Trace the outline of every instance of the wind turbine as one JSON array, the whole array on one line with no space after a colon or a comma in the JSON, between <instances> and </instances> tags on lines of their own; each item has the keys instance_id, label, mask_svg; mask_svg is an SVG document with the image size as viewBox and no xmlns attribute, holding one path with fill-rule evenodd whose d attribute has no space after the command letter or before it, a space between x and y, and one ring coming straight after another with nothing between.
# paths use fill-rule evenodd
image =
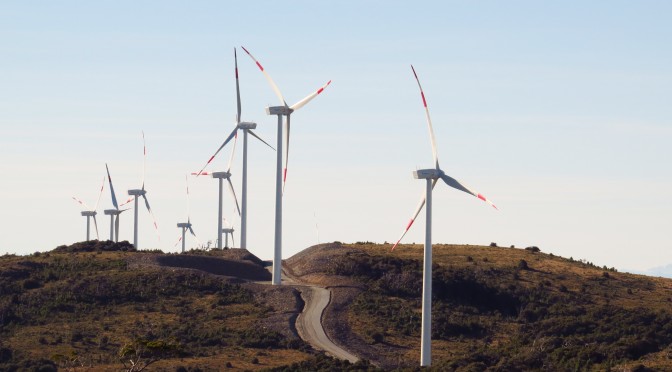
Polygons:
<instances>
[{"instance_id":1,"label":"wind turbine","mask_svg":"<svg viewBox=\"0 0 672 372\"><path fill-rule=\"evenodd\" d=\"M230 171L234 157L237 140L237 132L233 131L233 135L234 141L232 150L226 172L207 172L202 170L197 173L195 172L191 175L211 175L213 178L218 179L219 188L218 197L218 217L217 248L222 249L222 236L223 228L222 224L223 218L223 179L227 180L230 192L236 205L236 209L239 215L241 213L237 199L231 179L231 173Z\"/></svg>"},{"instance_id":2,"label":"wind turbine","mask_svg":"<svg viewBox=\"0 0 672 372\"><path fill-rule=\"evenodd\" d=\"M143 146L143 166L142 181L142 185L141 189L132 189L128 190L128 195L134 197L134 247L138 250L138 197L141 196L144 200L145 205L152 218L155 229L160 241L160 236L158 230L158 226L146 196L145 183L146 155L146 147L145 140L144 131L142 132Z\"/></svg>"},{"instance_id":3,"label":"wind turbine","mask_svg":"<svg viewBox=\"0 0 672 372\"><path fill-rule=\"evenodd\" d=\"M189 177L185 176L186 185L187 199L187 212L188 218L186 223L177 223L177 227L182 229L181 236L178 240L175 245L177 245L181 240L182 244L182 253L186 252L185 251L185 235L187 230L192 234L198 242L198 239L193 229L192 230L192 225L190 221L190 208L189 193L188 178Z\"/></svg>"},{"instance_id":4,"label":"wind turbine","mask_svg":"<svg viewBox=\"0 0 672 372\"><path fill-rule=\"evenodd\" d=\"M431 318L432 274L432 257L431 228L432 191L438 180L441 179L449 186L477 197L497 209L495 205L484 196L471 190L458 181L444 173L439 166L436 144L431 120L425 96L414 68L411 66L416 80L418 84L426 114L434 163L434 168L416 170L412 173L415 179L426 179L426 188L425 195L422 199L413 216L399 239L392 248L393 251L408 231L426 203L426 220L425 241L423 259L423 282L422 305L421 350L420 366L431 366Z\"/></svg>"},{"instance_id":5,"label":"wind turbine","mask_svg":"<svg viewBox=\"0 0 672 372\"><path fill-rule=\"evenodd\" d=\"M121 209L117 202L116 195L113 186L108 166L106 163L106 168L110 189L112 201L114 209L108 209L104 210L104 215L110 215L110 241L118 242L119 236L119 218L120 214L129 209ZM133 200L133 198L130 198L120 205L123 206Z\"/></svg>"},{"instance_id":6,"label":"wind turbine","mask_svg":"<svg viewBox=\"0 0 672 372\"><path fill-rule=\"evenodd\" d=\"M234 229L232 225L227 222L227 224L229 227L221 229L224 234L225 238L225 248L229 248L228 245L228 236L230 233L231 237L233 246L235 246L234 234L233 234L235 230Z\"/></svg>"},{"instance_id":7,"label":"wind turbine","mask_svg":"<svg viewBox=\"0 0 672 372\"><path fill-rule=\"evenodd\" d=\"M238 129L243 131L243 161L242 180L241 211L239 212L241 215L241 248L246 248L247 222L247 153L248 133L273 149L273 147L263 140L252 130L257 128L257 124L252 122L241 122L241 104L236 50L234 47L235 73L237 100L237 105L236 126L231 133L222 144L197 175L203 174L203 171L232 138L237 138ZM220 212L219 220L221 221L222 217ZM221 248L220 242L218 247ZM218 235L221 238L220 232ZM219 229L221 232L221 225Z\"/></svg>"},{"instance_id":8,"label":"wind turbine","mask_svg":"<svg viewBox=\"0 0 672 372\"><path fill-rule=\"evenodd\" d=\"M272 285L281 285L282 236L282 196L287 174L288 152L289 144L290 122L290 117L293 112L304 106L323 91L331 82L331 79L323 86L303 99L291 106L287 104L279 89L270 76L256 59L251 54L246 48L242 48L256 64L266 78L274 92L281 102L281 106L274 106L265 108L268 115L276 115L278 119L277 144L276 177L275 229L274 253L273 262ZM283 153L283 138L282 117L286 117L286 133L284 139L285 145L285 153L284 151L285 163L284 172L281 174Z\"/></svg>"},{"instance_id":9,"label":"wind turbine","mask_svg":"<svg viewBox=\"0 0 672 372\"><path fill-rule=\"evenodd\" d=\"M103 177L103 183L102 183L99 196L94 208L92 209L85 203L79 199L73 196L72 199L78 203L86 208L88 210L81 211L81 215L86 217L86 221L87 226L86 231L86 241L90 241L90 218L93 218L96 234L97 239L99 238L96 218L98 205L103 192L104 184L105 179Z\"/></svg>"}]
</instances>

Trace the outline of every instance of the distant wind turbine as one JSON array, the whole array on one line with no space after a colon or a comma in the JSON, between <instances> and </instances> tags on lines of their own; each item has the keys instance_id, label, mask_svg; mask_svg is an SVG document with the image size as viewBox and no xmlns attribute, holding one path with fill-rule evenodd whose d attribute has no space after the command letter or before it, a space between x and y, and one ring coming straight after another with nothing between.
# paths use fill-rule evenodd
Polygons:
<instances>
[{"instance_id":1,"label":"distant wind turbine","mask_svg":"<svg viewBox=\"0 0 672 372\"><path fill-rule=\"evenodd\" d=\"M290 117L293 112L304 106L323 91L331 82L331 79L323 86L303 99L291 106L287 104L279 89L270 76L256 59L251 54L245 47L241 48L247 53L264 75L278 98L280 99L281 106L266 107L266 111L268 115L276 115L278 119L277 144L276 179L275 231L274 252L273 260L272 285L281 285L282 236L282 196L287 174L290 125ZM286 134L284 138L284 142L285 149L284 153L285 161L284 171L282 174L283 142L282 116L286 117Z\"/></svg>"},{"instance_id":2,"label":"distant wind turbine","mask_svg":"<svg viewBox=\"0 0 672 372\"><path fill-rule=\"evenodd\" d=\"M237 212L240 216L240 209L231 178L231 172L230 172L234 156L237 139L237 132L234 132L234 141L226 172L206 172L202 170L199 172L192 173L192 175L210 175L219 181L218 196L218 215L217 248L222 249L222 238L223 228L222 224L223 218L223 180L226 179L228 184L229 190L235 203Z\"/></svg>"},{"instance_id":3,"label":"distant wind turbine","mask_svg":"<svg viewBox=\"0 0 672 372\"><path fill-rule=\"evenodd\" d=\"M431 366L431 318L432 274L431 212L432 208L432 191L438 180L441 179L449 186L477 197L497 209L495 205L482 195L471 190L458 181L444 173L439 166L436 144L431 120L425 96L414 68L411 66L416 80L418 84L426 114L434 163L434 168L424 169L414 171L413 174L416 179L426 179L426 185L425 197L423 197L413 216L399 239L392 248L393 251L410 228L426 203L426 225L423 264L422 320L421 337L421 351L420 366Z\"/></svg>"},{"instance_id":4,"label":"distant wind turbine","mask_svg":"<svg viewBox=\"0 0 672 372\"><path fill-rule=\"evenodd\" d=\"M96 234L96 238L99 238L98 234L98 230L96 218L98 205L103 192L105 180L103 176L103 182L101 186L100 193L97 201L93 209L92 209L85 203L79 199L73 196L72 199L78 203L86 208L87 210L81 211L81 215L86 217L86 221L87 226L86 231L86 241L90 241L90 221L91 217L93 218Z\"/></svg>"},{"instance_id":5,"label":"distant wind turbine","mask_svg":"<svg viewBox=\"0 0 672 372\"><path fill-rule=\"evenodd\" d=\"M143 146L143 164L142 181L142 185L141 189L132 189L128 190L128 195L134 197L134 247L139 250L138 241L138 197L141 196L144 200L145 205L152 218L153 222L157 235L160 241L160 237L157 224L146 195L145 184L146 157L146 153L147 155L145 140L144 131L142 132Z\"/></svg>"},{"instance_id":6,"label":"distant wind turbine","mask_svg":"<svg viewBox=\"0 0 672 372\"><path fill-rule=\"evenodd\" d=\"M225 221L228 227L221 229L224 234L225 239L225 243L224 247L229 249L228 242L228 236L230 233L232 241L232 246L235 247L234 232L235 231L232 225L227 222L229 221Z\"/></svg>"},{"instance_id":7,"label":"distant wind turbine","mask_svg":"<svg viewBox=\"0 0 672 372\"><path fill-rule=\"evenodd\" d=\"M186 185L187 201L187 214L188 218L186 223L177 223L177 227L181 229L181 236L178 240L175 245L182 242L182 253L186 252L185 251L185 235L187 230L192 234L199 245L198 239L192 227L190 220L190 206L189 193L188 178L189 177L185 176Z\"/></svg>"},{"instance_id":8,"label":"distant wind turbine","mask_svg":"<svg viewBox=\"0 0 672 372\"><path fill-rule=\"evenodd\" d=\"M234 47L235 72L237 101L237 105L236 126L230 134L216 151L197 175L201 175L206 167L212 162L215 157L233 138L237 138L238 129L243 131L243 158L242 181L241 206L241 248L246 248L247 237L247 142L248 133L272 149L274 148L258 136L253 130L258 124L251 122L241 122L241 104L236 50ZM219 218L220 222L222 218L220 214ZM221 232L221 225L219 229Z\"/></svg>"},{"instance_id":9,"label":"distant wind turbine","mask_svg":"<svg viewBox=\"0 0 672 372\"><path fill-rule=\"evenodd\" d=\"M135 198L128 198L125 202L120 205L117 202L116 196L110 174L109 169L106 163L106 168L110 189L111 194L111 198L114 208L115 209L108 209L104 210L104 215L110 215L110 241L118 242L119 238L119 218L120 214L129 209L120 209L120 207L128 203Z\"/></svg>"}]
</instances>

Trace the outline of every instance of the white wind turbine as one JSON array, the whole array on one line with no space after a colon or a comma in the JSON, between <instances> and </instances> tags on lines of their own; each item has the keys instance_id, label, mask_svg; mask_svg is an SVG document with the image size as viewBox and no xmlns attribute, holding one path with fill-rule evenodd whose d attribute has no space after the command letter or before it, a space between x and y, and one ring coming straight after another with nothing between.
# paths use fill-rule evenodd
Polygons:
<instances>
[{"instance_id":1,"label":"white wind turbine","mask_svg":"<svg viewBox=\"0 0 672 372\"><path fill-rule=\"evenodd\" d=\"M414 68L411 66L416 80L418 84L426 114L434 163L434 168L424 169L414 171L413 174L416 179L426 179L426 185L425 197L423 197L413 216L399 239L392 248L393 251L408 231L425 204L426 204L426 222L425 241L423 259L423 279L421 337L421 351L420 366L431 366L431 318L432 274L431 212L432 208L432 191L439 178L441 179L449 186L477 197L491 205L496 209L495 205L482 195L471 190L453 178L447 175L440 169L439 164L434 133L425 96Z\"/></svg>"},{"instance_id":2,"label":"white wind turbine","mask_svg":"<svg viewBox=\"0 0 672 372\"><path fill-rule=\"evenodd\" d=\"M218 217L217 248L222 249L223 217L223 180L226 179L228 184L229 190L235 203L237 212L240 216L241 212L231 179L231 172L230 172L235 152L237 140L237 131L233 131L233 136L234 140L231 154L226 171L222 172L207 172L202 170L199 172L193 172L192 175L211 175L213 178L218 179ZM224 146L222 145L217 152ZM214 154L211 159L214 158Z\"/></svg>"},{"instance_id":3,"label":"white wind turbine","mask_svg":"<svg viewBox=\"0 0 672 372\"><path fill-rule=\"evenodd\" d=\"M282 194L287 174L288 152L289 144L290 122L290 117L293 112L304 106L323 91L331 82L331 79L323 86L303 99L291 106L288 106L279 89L270 76L264 69L260 63L252 56L248 50L242 47L245 52L250 56L264 75L281 103L281 106L266 107L266 113L269 115L276 115L278 119L277 144L276 177L275 229L274 251L273 262L272 285L281 285L282 238ZM285 151L284 152L285 162L284 173L282 173L283 143L283 138L282 117L286 117L286 128L284 140Z\"/></svg>"},{"instance_id":4,"label":"white wind turbine","mask_svg":"<svg viewBox=\"0 0 672 372\"><path fill-rule=\"evenodd\" d=\"M119 218L120 214L129 209L120 209L120 207L128 203L134 199L132 197L128 199L120 205L117 202L116 195L113 186L108 166L106 163L106 168L108 180L110 188L112 202L115 209L108 209L104 210L104 215L110 215L110 241L118 242L119 238Z\"/></svg>"},{"instance_id":5,"label":"white wind turbine","mask_svg":"<svg viewBox=\"0 0 672 372\"><path fill-rule=\"evenodd\" d=\"M157 223L150 206L146 195L147 191L145 189L145 179L146 157L146 147L145 140L144 131L142 132L143 146L143 166L142 181L142 185L141 189L132 189L128 190L128 195L134 197L134 247L138 250L138 197L141 196L144 200L145 205L152 218L155 229L157 233L157 237L160 239Z\"/></svg>"},{"instance_id":6,"label":"white wind turbine","mask_svg":"<svg viewBox=\"0 0 672 372\"><path fill-rule=\"evenodd\" d=\"M87 210L81 211L81 215L86 217L86 221L87 226L86 231L86 241L90 241L90 221L91 217L93 218L96 234L96 239L99 238L98 234L98 230L96 218L98 205L103 192L104 184L105 179L103 177L103 183L101 186L100 193L97 201L93 209L92 209L85 203L79 199L73 196L72 199L78 203L86 208Z\"/></svg>"},{"instance_id":7,"label":"white wind turbine","mask_svg":"<svg viewBox=\"0 0 672 372\"><path fill-rule=\"evenodd\" d=\"M186 223L177 223L177 227L181 229L181 236L175 244L176 247L181 240L182 244L182 253L186 252L185 251L185 236L187 230L192 234L199 245L198 239L192 227L190 220L190 202L189 193L188 178L189 177L185 176L186 187L187 197L187 212L188 218Z\"/></svg>"},{"instance_id":8,"label":"white wind turbine","mask_svg":"<svg viewBox=\"0 0 672 372\"><path fill-rule=\"evenodd\" d=\"M252 122L241 122L241 104L236 50L234 47L235 72L237 104L236 126L230 134L216 151L197 175L203 174L204 169L210 164L218 153L230 142L232 138L237 138L238 129L243 131L243 158L242 181L241 204L241 209L239 212L241 216L241 248L246 248L247 222L247 153L248 133L272 149L274 148L262 139L252 130L256 128L257 124ZM218 248L221 248L221 231L218 235L219 239ZM221 221L218 225L218 231L222 230ZM221 211L218 220L222 220ZM230 170L231 164L228 165ZM220 205L221 207L221 198Z\"/></svg>"},{"instance_id":9,"label":"white wind turbine","mask_svg":"<svg viewBox=\"0 0 672 372\"><path fill-rule=\"evenodd\" d=\"M228 244L228 235L231 234L232 244L235 248L234 231L235 231L232 225L226 221L225 221L228 227L222 229L223 234L224 232L225 239L225 243L224 247L229 249Z\"/></svg>"}]
</instances>

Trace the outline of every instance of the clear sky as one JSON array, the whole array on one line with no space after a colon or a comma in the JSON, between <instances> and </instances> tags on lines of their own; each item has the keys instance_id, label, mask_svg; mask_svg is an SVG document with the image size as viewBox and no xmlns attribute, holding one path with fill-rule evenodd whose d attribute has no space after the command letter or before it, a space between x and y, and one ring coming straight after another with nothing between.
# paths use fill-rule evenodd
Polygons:
<instances>
[{"instance_id":1,"label":"clear sky","mask_svg":"<svg viewBox=\"0 0 672 372\"><path fill-rule=\"evenodd\" d=\"M319 241L396 241L422 195L425 185L411 176L414 169L431 167L431 152L421 100L409 65L414 64L423 84L434 123L442 169L494 201L500 212L468 195L438 184L434 194L434 242L538 246L544 251L623 269L641 270L672 263L672 104L672 27L669 1L564 1L447 1L425 2L369 1L267 1L261 2L185 1L37 2L3 2L0 13L0 189L0 252L26 254L84 240L85 221L71 195L94 205L108 162L119 200L127 189L140 187L142 171L142 129L147 137L146 188L160 228L160 242L144 209L140 211L140 247L175 251L177 223L186 220L185 174L199 169L233 128L235 114L234 47L245 46L262 62L291 105L331 79L326 91L292 116L291 156L284 205L284 258L310 246ZM250 142L250 198L249 249L264 259L272 257L275 153L256 141ZM259 123L258 134L275 143L276 118L265 115L264 108L278 102L261 73L239 48L243 119ZM191 220L201 241L216 238L216 182L208 177L191 178ZM109 222L101 211L112 206L106 184L98 219L101 238L108 238ZM424 217L420 216L403 242L423 242ZM122 214L121 238L132 240L132 210ZM210 170L224 170L230 153L227 148ZM232 176L240 194L240 146ZM224 214L239 227L227 194Z\"/></svg>"}]
</instances>

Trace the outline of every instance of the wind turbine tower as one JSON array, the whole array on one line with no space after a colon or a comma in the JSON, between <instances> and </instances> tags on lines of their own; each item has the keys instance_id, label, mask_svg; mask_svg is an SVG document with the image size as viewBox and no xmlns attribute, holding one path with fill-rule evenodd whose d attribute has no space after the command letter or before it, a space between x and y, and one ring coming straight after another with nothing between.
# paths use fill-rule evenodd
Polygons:
<instances>
[{"instance_id":1,"label":"wind turbine tower","mask_svg":"<svg viewBox=\"0 0 672 372\"><path fill-rule=\"evenodd\" d=\"M211 173L213 178L220 178L218 226L218 248L221 249L222 211L222 179L227 179L229 182L231 165L234 154L238 130L243 130L243 157L242 184L241 205L238 211L241 217L241 248L246 248L247 236L247 163L248 133L272 149L273 148L253 131L258 125L253 122L241 122L241 105L239 81L239 77L237 63L237 54L234 47L235 72L237 104L236 126L215 153L201 170L196 176L203 174L210 174L204 170L221 150L234 138L234 148L229 163L228 168L226 172L217 172ZM231 184L231 191L236 198Z\"/></svg>"},{"instance_id":2,"label":"wind turbine tower","mask_svg":"<svg viewBox=\"0 0 672 372\"><path fill-rule=\"evenodd\" d=\"M410 228L426 203L426 225L423 258L423 280L422 303L421 338L420 366L431 366L431 339L432 275L432 242L431 238L432 210L432 191L440 178L449 186L477 197L497 209L495 205L482 195L471 190L455 179L445 174L439 166L436 143L431 120L425 96L414 68L411 66L421 94L427 120L434 163L434 168L422 169L413 172L414 178L426 180L426 187L425 194L403 233L399 239L392 248L393 251Z\"/></svg>"},{"instance_id":3,"label":"wind turbine tower","mask_svg":"<svg viewBox=\"0 0 672 372\"><path fill-rule=\"evenodd\" d=\"M278 119L277 142L276 149L277 153L276 166L276 190L275 213L275 229L273 263L272 285L281 285L282 243L282 195L286 179L287 171L289 141L290 125L290 118L292 113L304 106L323 91L331 82L331 80L317 90L295 104L291 106L287 104L279 89L270 76L256 59L251 54L246 48L242 47L265 76L271 87L280 101L281 105L268 107L266 109L267 115L275 115ZM284 137L284 154L285 162L284 173L282 169L283 157L283 116L286 117L286 131Z\"/></svg>"},{"instance_id":4,"label":"wind turbine tower","mask_svg":"<svg viewBox=\"0 0 672 372\"><path fill-rule=\"evenodd\" d=\"M143 166L142 181L142 185L141 189L132 189L128 190L128 195L134 197L134 246L137 250L139 248L138 243L138 197L143 197L145 205L152 218L154 226L158 237L158 226L155 219L146 195L148 193L145 189L145 181L144 183L145 175L146 153L145 137L143 131L142 135L143 143ZM159 238L160 241L160 235Z\"/></svg>"}]
</instances>

